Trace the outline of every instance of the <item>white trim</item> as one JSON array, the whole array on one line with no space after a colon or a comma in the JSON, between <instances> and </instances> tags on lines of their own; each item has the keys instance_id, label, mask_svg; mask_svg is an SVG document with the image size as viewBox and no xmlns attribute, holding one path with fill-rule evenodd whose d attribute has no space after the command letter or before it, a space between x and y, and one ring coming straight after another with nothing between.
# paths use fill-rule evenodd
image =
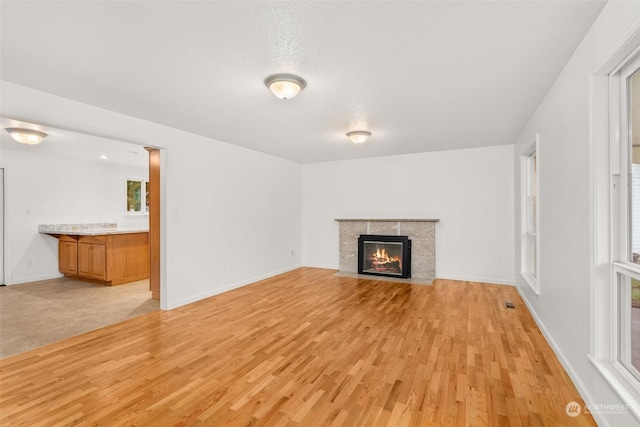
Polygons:
<instances>
[{"instance_id":1,"label":"white trim","mask_svg":"<svg viewBox=\"0 0 640 427\"><path fill-rule=\"evenodd\" d=\"M9 284L6 285L8 286L18 285L20 284L33 282L54 279L55 279L63 277L65 276L59 273L53 273L55 274L50 274L42 275L38 276L24 277L18 280L13 281Z\"/></svg>"},{"instance_id":2,"label":"white trim","mask_svg":"<svg viewBox=\"0 0 640 427\"><path fill-rule=\"evenodd\" d=\"M539 287L535 278L529 274L525 272L520 272L520 277L528 284L531 289L536 295L540 295ZM522 239L525 241L525 245L527 243L527 239Z\"/></svg>"},{"instance_id":3,"label":"white trim","mask_svg":"<svg viewBox=\"0 0 640 427\"><path fill-rule=\"evenodd\" d=\"M4 166L4 202L5 206L4 219L5 223L4 236L4 284L8 286L14 284L13 279L14 269L12 265L13 257L13 247L12 245L13 233L9 232L12 228L12 222L13 218L11 210L9 208L12 204L13 195L11 189L11 176L10 167Z\"/></svg>"},{"instance_id":4,"label":"white trim","mask_svg":"<svg viewBox=\"0 0 640 427\"><path fill-rule=\"evenodd\" d=\"M619 343L619 294L618 273L640 277L640 268L628 262L630 256L626 226L627 216L627 175L630 163L627 143L627 123L621 123L626 116L626 77L640 67L637 57L640 40L640 28L620 47L613 50L610 58L602 68L609 75L605 76L591 75L589 80L590 102L590 173L589 177L591 206L589 219L593 234L590 238L590 302L592 313L590 324L591 339L588 357L605 380L627 405L634 416L640 419L640 390L638 381L618 360L620 354Z\"/></svg>"},{"instance_id":5,"label":"white trim","mask_svg":"<svg viewBox=\"0 0 640 427\"><path fill-rule=\"evenodd\" d=\"M149 215L148 211L146 207L146 186L149 181L149 177L135 176L127 176L124 180L124 195L125 193L124 202L124 218L135 218L148 217ZM128 182L141 182L141 196L140 194L141 211L138 212L134 211L127 211L128 195Z\"/></svg>"},{"instance_id":6,"label":"white trim","mask_svg":"<svg viewBox=\"0 0 640 427\"><path fill-rule=\"evenodd\" d=\"M515 281L512 279L505 280L505 279L490 278L486 277L472 276L457 275L453 274L445 274L436 274L436 279L463 281L474 282L488 284L505 285L510 286L514 286Z\"/></svg>"},{"instance_id":7,"label":"white trim","mask_svg":"<svg viewBox=\"0 0 640 427\"><path fill-rule=\"evenodd\" d=\"M339 266L337 265L327 265L308 263L302 263L302 267L316 268L325 269L335 270L339 270Z\"/></svg>"},{"instance_id":8,"label":"white trim","mask_svg":"<svg viewBox=\"0 0 640 427\"><path fill-rule=\"evenodd\" d=\"M609 335L602 327L607 324L609 318L608 305L602 302L608 300L607 287L602 285L611 278L610 249L610 203L609 199L610 185L609 173L610 165L610 151L608 142L609 134L609 80L607 76L589 75L589 81L590 139L589 137L590 151L589 186L590 204L589 220L591 233L589 237L590 243L590 305L593 315L590 319L590 354L599 357L600 349L609 347L608 341Z\"/></svg>"},{"instance_id":9,"label":"white trim","mask_svg":"<svg viewBox=\"0 0 640 427\"><path fill-rule=\"evenodd\" d=\"M612 48L604 52L600 60L596 61L596 74L604 76L613 73L623 65L628 57L630 57L640 44L640 18L637 18L620 37L617 42L612 44Z\"/></svg>"},{"instance_id":10,"label":"white trim","mask_svg":"<svg viewBox=\"0 0 640 427\"><path fill-rule=\"evenodd\" d=\"M639 419L640 419L640 407L635 403L640 401L640 395L637 390L629 387L629 382L622 374L618 367L613 364L596 360L591 355L587 355L588 358L598 371L609 384L616 393L628 406L633 415ZM592 414L596 419L596 414Z\"/></svg>"},{"instance_id":11,"label":"white trim","mask_svg":"<svg viewBox=\"0 0 640 427\"><path fill-rule=\"evenodd\" d=\"M4 197L6 190L4 183L5 169L0 164L0 285L4 285L5 283L6 264L4 259L4 255L6 248L4 243L6 232L5 222L4 221L6 209L5 197Z\"/></svg>"},{"instance_id":12,"label":"white trim","mask_svg":"<svg viewBox=\"0 0 640 427\"><path fill-rule=\"evenodd\" d=\"M540 234L539 230L540 220L540 201L539 186L540 176L539 172L540 158L539 152L540 140L540 133L535 133L531 144L520 158L520 202L521 206L520 213L520 275L536 295L540 294L539 272L540 270L540 243L539 238ZM531 196L532 180L531 165L534 155L536 160L536 180L535 184L536 202L535 207L536 229L534 234L530 229L531 216L529 200ZM535 238L535 274L531 274L530 270L531 260L530 242L531 238Z\"/></svg>"},{"instance_id":13,"label":"white trim","mask_svg":"<svg viewBox=\"0 0 640 427\"><path fill-rule=\"evenodd\" d=\"M620 307L627 307L631 306L631 283L626 281L625 288L621 293L619 275L632 279L640 280L640 265L629 263L622 263L614 262L611 281L614 286L612 286L612 313L612 319L619 319L620 327L612 336L612 346L613 352L611 363L622 375L637 392L640 400L640 379L638 376L637 369L632 364L630 336L631 338L631 310L620 311ZM628 371L635 370L635 375Z\"/></svg>"},{"instance_id":14,"label":"white trim","mask_svg":"<svg viewBox=\"0 0 640 427\"><path fill-rule=\"evenodd\" d=\"M198 301L232 290L245 286L282 274L295 270L302 267L300 264L293 266L278 270L249 279L219 287L214 289L172 302L167 302L167 307L162 309L170 310Z\"/></svg>"},{"instance_id":15,"label":"white trim","mask_svg":"<svg viewBox=\"0 0 640 427\"><path fill-rule=\"evenodd\" d=\"M560 363L571 379L582 398L588 406L595 403L593 398L579 376L574 370L569 360L560 349L550 332L546 328L527 298L526 294L521 291L520 287L516 286L517 291L535 322L541 332L549 344ZM599 413L593 413L591 414L599 426L606 426L610 425L604 417Z\"/></svg>"}]
</instances>

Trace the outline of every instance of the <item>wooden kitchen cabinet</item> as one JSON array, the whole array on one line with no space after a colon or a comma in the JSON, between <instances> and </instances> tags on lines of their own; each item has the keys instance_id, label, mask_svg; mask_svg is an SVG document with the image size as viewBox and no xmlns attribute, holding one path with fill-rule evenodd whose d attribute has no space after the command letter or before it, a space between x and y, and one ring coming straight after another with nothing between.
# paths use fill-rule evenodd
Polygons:
<instances>
[{"instance_id":1,"label":"wooden kitchen cabinet","mask_svg":"<svg viewBox=\"0 0 640 427\"><path fill-rule=\"evenodd\" d=\"M59 271L65 274L73 275L78 274L78 257L77 253L78 249L78 244L76 239L72 237L62 235L59 239L58 247L59 251Z\"/></svg>"},{"instance_id":2,"label":"wooden kitchen cabinet","mask_svg":"<svg viewBox=\"0 0 640 427\"><path fill-rule=\"evenodd\" d=\"M107 255L106 246L107 236L81 236L78 240L78 253L77 257L78 271L78 276L88 278L99 280L107 280L107 261L106 257Z\"/></svg>"},{"instance_id":3,"label":"wooden kitchen cabinet","mask_svg":"<svg viewBox=\"0 0 640 427\"><path fill-rule=\"evenodd\" d=\"M108 285L115 285L149 278L149 232L97 235L58 235L50 234L59 239L59 271L66 276Z\"/></svg>"}]
</instances>

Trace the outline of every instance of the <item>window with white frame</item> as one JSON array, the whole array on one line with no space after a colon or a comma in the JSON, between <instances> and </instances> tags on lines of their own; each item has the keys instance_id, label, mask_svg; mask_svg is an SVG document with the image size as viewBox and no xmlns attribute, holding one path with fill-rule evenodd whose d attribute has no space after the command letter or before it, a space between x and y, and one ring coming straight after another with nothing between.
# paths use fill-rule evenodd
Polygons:
<instances>
[{"instance_id":1,"label":"window with white frame","mask_svg":"<svg viewBox=\"0 0 640 427\"><path fill-rule=\"evenodd\" d=\"M614 142L612 173L612 212L613 234L612 238L613 300L614 323L616 331L613 344L614 362L631 383L640 389L640 59L636 59L620 70L612 80L619 88L618 113L613 115L618 119L612 125L619 136L619 142Z\"/></svg>"},{"instance_id":2,"label":"window with white frame","mask_svg":"<svg viewBox=\"0 0 640 427\"><path fill-rule=\"evenodd\" d=\"M591 319L591 339L588 357L603 377L626 404L626 408L640 421L640 202L640 108L640 31L615 46L609 57L603 57L598 70L589 77L590 97L590 201L589 221L592 232L590 237Z\"/></svg>"},{"instance_id":3,"label":"window with white frame","mask_svg":"<svg viewBox=\"0 0 640 427\"><path fill-rule=\"evenodd\" d=\"M536 141L528 153L521 158L521 169L522 173L521 178L522 186L521 193L522 197L521 208L522 215L521 220L521 274L528 284L536 293L539 291L538 284L538 171L537 148L537 135Z\"/></svg>"},{"instance_id":4,"label":"window with white frame","mask_svg":"<svg viewBox=\"0 0 640 427\"><path fill-rule=\"evenodd\" d=\"M126 215L148 215L149 207L149 183L146 179L140 178L128 178L126 181Z\"/></svg>"}]
</instances>

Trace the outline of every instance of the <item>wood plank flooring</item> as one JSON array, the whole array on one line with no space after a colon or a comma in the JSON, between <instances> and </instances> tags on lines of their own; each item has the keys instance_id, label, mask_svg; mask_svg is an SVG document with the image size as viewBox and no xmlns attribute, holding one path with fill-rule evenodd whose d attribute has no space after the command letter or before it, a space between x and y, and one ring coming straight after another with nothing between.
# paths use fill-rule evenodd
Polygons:
<instances>
[{"instance_id":1,"label":"wood plank flooring","mask_svg":"<svg viewBox=\"0 0 640 427\"><path fill-rule=\"evenodd\" d=\"M571 400L585 405L513 287L440 280L429 286L335 276L332 270L303 268L170 311L152 313L0 361L0 426L106 425L307 426L463 426L591 426L596 424L589 414L569 418L564 409ZM504 309L503 300L514 301L516 310Z\"/></svg>"}]
</instances>

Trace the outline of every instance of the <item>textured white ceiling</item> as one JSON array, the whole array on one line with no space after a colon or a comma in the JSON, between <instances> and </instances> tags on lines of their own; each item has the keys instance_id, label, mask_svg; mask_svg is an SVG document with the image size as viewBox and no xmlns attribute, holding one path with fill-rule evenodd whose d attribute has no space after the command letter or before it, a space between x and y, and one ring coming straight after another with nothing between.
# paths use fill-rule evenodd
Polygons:
<instances>
[{"instance_id":1,"label":"textured white ceiling","mask_svg":"<svg viewBox=\"0 0 640 427\"><path fill-rule=\"evenodd\" d=\"M118 165L148 170L149 158L147 151L141 146L133 144L70 131L65 129L61 129L17 120L0 117L0 157L3 150L7 149L67 158L83 162L98 162L103 164ZM27 145L16 142L5 129L10 127L25 128L39 130L47 134L43 142L37 145ZM99 158L107 155L107 159Z\"/></svg>"},{"instance_id":2,"label":"textured white ceiling","mask_svg":"<svg viewBox=\"0 0 640 427\"><path fill-rule=\"evenodd\" d=\"M600 1L340 1L334 2L232 1L98 1L68 2L4 1L0 2L1 79L299 162L311 162L507 144L511 145L606 2ZM275 98L262 83L268 75L283 72L298 74L307 81L307 86L296 98L285 101ZM344 133L361 129L374 133L367 144L351 145Z\"/></svg>"}]
</instances>

